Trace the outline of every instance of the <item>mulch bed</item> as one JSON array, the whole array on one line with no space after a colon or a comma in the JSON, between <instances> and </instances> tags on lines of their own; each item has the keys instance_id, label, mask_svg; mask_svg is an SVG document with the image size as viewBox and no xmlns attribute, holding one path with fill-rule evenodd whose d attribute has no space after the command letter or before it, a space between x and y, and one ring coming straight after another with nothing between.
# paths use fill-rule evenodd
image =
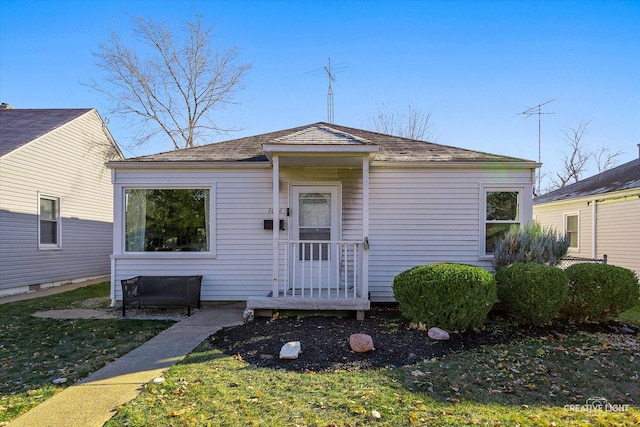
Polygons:
<instances>
[{"instance_id":1,"label":"mulch bed","mask_svg":"<svg viewBox=\"0 0 640 427\"><path fill-rule=\"evenodd\" d=\"M455 352L469 350L479 346L505 343L518 338L545 336L556 338L575 333L580 330L593 332L638 334L638 332L619 323L576 325L557 321L547 327L532 327L518 326L502 319L499 313L491 313L486 327L480 330L460 333L452 333L449 341L435 341L429 338L426 331L413 328L394 306L376 306L368 313L364 322L353 318L323 317L316 316L304 317L287 316L274 319L256 317L254 321L241 326L226 328L210 337L212 344L226 354L240 357L254 366L303 372L308 371L364 370L386 367L390 368L408 365ZM362 333L372 335L375 350L367 353L354 353L348 343L350 334ZM289 341L300 341L302 350L299 358L292 360L280 360L279 355L281 347Z\"/></svg>"}]
</instances>

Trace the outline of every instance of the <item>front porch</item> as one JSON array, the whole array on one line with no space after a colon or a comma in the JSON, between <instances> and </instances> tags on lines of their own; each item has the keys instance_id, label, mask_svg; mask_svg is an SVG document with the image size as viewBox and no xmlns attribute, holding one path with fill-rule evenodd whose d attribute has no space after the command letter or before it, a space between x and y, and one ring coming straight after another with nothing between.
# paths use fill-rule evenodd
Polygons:
<instances>
[{"instance_id":1,"label":"front porch","mask_svg":"<svg viewBox=\"0 0 640 427\"><path fill-rule=\"evenodd\" d=\"M247 305L249 309L338 310L356 310L360 319L371 306L368 295L369 167L379 148L369 141L321 126L266 143L262 148L272 164L272 224L279 224L281 219L289 225L285 231L273 226L273 287L268 295L248 298ZM343 195L343 180L331 174L332 170L354 171L347 195ZM347 215L342 204L345 196L349 201Z\"/></svg>"},{"instance_id":2,"label":"front porch","mask_svg":"<svg viewBox=\"0 0 640 427\"><path fill-rule=\"evenodd\" d=\"M371 309L363 268L364 264L363 259L364 243L357 241L288 240L279 242L279 265L277 279L277 288L264 297L250 297L247 302L247 309L333 310L354 310L359 312L359 318L363 316L363 311Z\"/></svg>"}]
</instances>

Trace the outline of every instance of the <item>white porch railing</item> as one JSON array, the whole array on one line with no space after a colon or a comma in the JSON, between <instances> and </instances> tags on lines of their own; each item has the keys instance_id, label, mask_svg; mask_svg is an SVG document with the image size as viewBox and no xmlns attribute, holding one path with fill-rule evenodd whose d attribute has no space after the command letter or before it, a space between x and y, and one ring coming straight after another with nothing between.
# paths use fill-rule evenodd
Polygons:
<instances>
[{"instance_id":1,"label":"white porch railing","mask_svg":"<svg viewBox=\"0 0 640 427\"><path fill-rule=\"evenodd\" d=\"M279 271L277 283L277 291L272 295L283 298L338 298L342 299L361 298L368 298L363 288L362 261L362 242L351 241L295 240L279 241Z\"/></svg>"}]
</instances>

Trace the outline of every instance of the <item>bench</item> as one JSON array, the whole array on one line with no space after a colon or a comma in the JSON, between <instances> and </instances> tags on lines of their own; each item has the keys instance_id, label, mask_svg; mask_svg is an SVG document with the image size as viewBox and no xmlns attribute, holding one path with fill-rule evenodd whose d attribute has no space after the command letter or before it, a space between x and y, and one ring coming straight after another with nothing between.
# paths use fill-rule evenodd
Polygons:
<instances>
[{"instance_id":1,"label":"bench","mask_svg":"<svg viewBox=\"0 0 640 427\"><path fill-rule=\"evenodd\" d=\"M200 308L200 297L202 276L137 276L132 278L121 280L122 294L122 309L123 317L126 316L126 306L132 304L137 304L138 308L142 306L187 306L188 316L190 316L190 307L193 305Z\"/></svg>"}]
</instances>

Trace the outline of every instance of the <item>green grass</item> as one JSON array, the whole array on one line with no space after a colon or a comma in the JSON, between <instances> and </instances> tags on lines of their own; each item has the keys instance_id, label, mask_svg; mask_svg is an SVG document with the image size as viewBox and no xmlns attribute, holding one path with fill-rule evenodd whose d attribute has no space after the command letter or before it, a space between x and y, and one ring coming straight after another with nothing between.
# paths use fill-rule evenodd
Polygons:
<instances>
[{"instance_id":1,"label":"green grass","mask_svg":"<svg viewBox=\"0 0 640 427\"><path fill-rule=\"evenodd\" d=\"M109 283L104 282L55 295L0 305L0 422L10 421L39 403L143 343L170 325L168 321L116 320L61 320L31 317L35 311L77 308L86 308L87 302L91 302L91 307L108 308ZM52 380L59 377L68 378L64 385L53 385Z\"/></svg>"},{"instance_id":2,"label":"green grass","mask_svg":"<svg viewBox=\"0 0 640 427\"><path fill-rule=\"evenodd\" d=\"M447 426L451 425L524 426L620 426L640 424L640 352L636 336L602 336L581 333L563 338L527 338L507 344L483 347L404 367L357 372L301 373L255 368L239 358L225 355L206 341L167 373L165 383L147 385L141 395L121 408L107 426L359 426ZM58 320L33 318L29 314L42 310L86 307L88 299L95 306L106 307L104 300L108 294L108 284L104 283L49 297L0 305L0 424L5 423L150 338L171 324L163 321L115 320ZM613 405L631 405L622 412L588 411L587 399L602 397ZM640 305L620 315L621 321L640 326ZM65 376L69 381L63 386L52 386L51 379Z\"/></svg>"},{"instance_id":3,"label":"green grass","mask_svg":"<svg viewBox=\"0 0 640 427\"><path fill-rule=\"evenodd\" d=\"M618 320L640 328L640 301L636 306L620 314Z\"/></svg>"},{"instance_id":4,"label":"green grass","mask_svg":"<svg viewBox=\"0 0 640 427\"><path fill-rule=\"evenodd\" d=\"M405 367L358 372L298 373L253 367L238 357L224 355L207 341L169 371L164 384L149 384L138 398L123 406L107 426L320 426L447 426L451 425L524 426L622 426L640 424L640 351L635 337L579 333L565 338L526 338L509 344L482 347ZM620 412L576 410L586 408L587 400L601 396L614 405L631 405Z\"/></svg>"}]
</instances>

